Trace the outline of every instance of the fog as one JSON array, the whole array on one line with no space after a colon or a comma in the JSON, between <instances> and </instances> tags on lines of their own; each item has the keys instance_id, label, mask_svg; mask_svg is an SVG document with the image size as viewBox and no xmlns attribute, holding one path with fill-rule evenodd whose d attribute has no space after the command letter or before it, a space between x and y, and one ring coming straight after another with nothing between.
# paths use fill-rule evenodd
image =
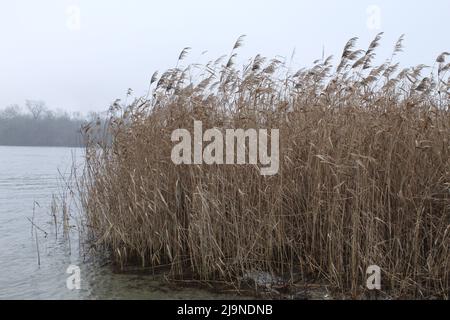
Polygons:
<instances>
[{"instance_id":1,"label":"fog","mask_svg":"<svg viewBox=\"0 0 450 320\"><path fill-rule=\"evenodd\" d=\"M360 37L359 45L364 49L378 32L385 31L379 54L380 60L388 57L396 40L401 34L405 34L405 50L401 58L402 63L409 65L421 63L432 64L439 53L450 50L447 32L450 28L450 1L438 0L425 2L409 1L356 1L352 0L280 1L168 1L70 0L45 0L35 1L18 0L9 2L2 1L0 8L0 108L13 104L23 105L26 99L44 100L49 107L81 112L105 110L114 99L125 97L128 88L132 88L137 96L144 93L153 72L174 66L180 51L185 47L192 47L188 62L205 62L228 52L239 35L247 35L244 46L238 53L243 60L260 53L272 57L278 55L290 58L295 48L294 64L300 66L309 65L323 54L339 56L346 41L353 36Z\"/></svg>"}]
</instances>

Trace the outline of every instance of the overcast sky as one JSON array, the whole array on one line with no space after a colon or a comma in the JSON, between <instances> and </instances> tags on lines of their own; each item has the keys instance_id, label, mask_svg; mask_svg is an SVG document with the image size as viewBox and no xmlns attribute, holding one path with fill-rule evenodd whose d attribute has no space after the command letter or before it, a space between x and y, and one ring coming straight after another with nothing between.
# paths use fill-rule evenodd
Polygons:
<instances>
[{"instance_id":1,"label":"overcast sky","mask_svg":"<svg viewBox=\"0 0 450 320\"><path fill-rule=\"evenodd\" d=\"M187 46L193 47L189 61L193 62L216 58L223 54L228 53L239 35L246 34L245 45L239 52L240 58L248 58L258 53L271 57L278 55L289 57L296 48L295 62L299 67L308 65L321 56L324 46L326 55L333 54L339 56L346 41L353 36L359 36L361 48L366 48L371 39L380 31L385 31L380 54L384 59L388 57L397 38L405 32L405 51L399 58L407 66L421 63L432 64L439 53L450 50L450 0L419 1L407 0L317 0L311 1L289 0L222 0L187 1L177 0L152 1L144 0L16 0L12 1L0 0L0 108L15 103L23 106L25 99L44 100L50 108L60 108L72 111L106 110L111 102L124 96L128 88L133 88L138 95L144 93L153 72L174 66L180 51Z\"/></svg>"}]
</instances>

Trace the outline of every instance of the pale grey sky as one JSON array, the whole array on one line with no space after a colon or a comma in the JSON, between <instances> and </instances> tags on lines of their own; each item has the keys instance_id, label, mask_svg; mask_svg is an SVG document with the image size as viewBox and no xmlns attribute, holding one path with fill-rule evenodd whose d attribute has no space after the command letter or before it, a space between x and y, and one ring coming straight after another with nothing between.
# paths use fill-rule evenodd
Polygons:
<instances>
[{"instance_id":1,"label":"pale grey sky","mask_svg":"<svg viewBox=\"0 0 450 320\"><path fill-rule=\"evenodd\" d=\"M448 31L450 27L450 0L419 1L405 0L317 0L311 1L289 0L249 0L197 1L169 0L159 1L137 0L0 0L0 108L15 103L23 105L25 99L37 99L46 101L49 107L66 109L72 111L105 110L111 102L124 96L128 88L133 88L137 95L144 94L153 71L174 67L180 51L187 46L193 47L189 61L194 62L214 59L229 52L238 36L246 33L245 46L238 52L241 58L249 58L259 53L271 57L278 55L289 57L296 48L295 62L299 67L308 65L322 55L323 45L327 54L339 56L346 41L353 36L360 37L359 45L364 49L377 32L385 31L380 55L383 59L388 57L397 38L405 32L405 51L399 58L405 65L432 64L439 53L450 50ZM205 56L200 56L204 50L209 50Z\"/></svg>"}]
</instances>

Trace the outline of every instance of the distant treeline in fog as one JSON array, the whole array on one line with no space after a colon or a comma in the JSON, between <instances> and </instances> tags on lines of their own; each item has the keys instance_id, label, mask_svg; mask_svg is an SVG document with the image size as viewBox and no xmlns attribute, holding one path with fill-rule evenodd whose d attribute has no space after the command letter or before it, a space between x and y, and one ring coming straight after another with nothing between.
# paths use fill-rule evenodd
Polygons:
<instances>
[{"instance_id":1,"label":"distant treeline in fog","mask_svg":"<svg viewBox=\"0 0 450 320\"><path fill-rule=\"evenodd\" d=\"M96 113L91 113L87 116L83 116L79 113L74 113L70 114L60 110L56 111L48 109L43 101L26 101L25 106L12 105L5 108L0 108L0 145L13 146L52 146L79 147L83 145L83 138L81 132L82 126L96 118Z\"/></svg>"}]
</instances>

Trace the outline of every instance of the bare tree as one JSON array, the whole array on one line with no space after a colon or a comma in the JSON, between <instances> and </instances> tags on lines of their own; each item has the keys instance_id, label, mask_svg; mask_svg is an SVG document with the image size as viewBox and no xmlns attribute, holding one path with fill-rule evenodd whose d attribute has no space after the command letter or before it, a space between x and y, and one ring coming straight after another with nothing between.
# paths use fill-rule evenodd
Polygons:
<instances>
[{"instance_id":1,"label":"bare tree","mask_svg":"<svg viewBox=\"0 0 450 320\"><path fill-rule=\"evenodd\" d=\"M34 100L26 100L26 106L27 108L30 112L35 120L38 119L45 110L46 109L44 101Z\"/></svg>"},{"instance_id":2,"label":"bare tree","mask_svg":"<svg viewBox=\"0 0 450 320\"><path fill-rule=\"evenodd\" d=\"M16 104L15 104L7 106L5 109L4 109L0 111L0 118L5 119L11 119L18 116L20 113L20 106Z\"/></svg>"}]
</instances>

